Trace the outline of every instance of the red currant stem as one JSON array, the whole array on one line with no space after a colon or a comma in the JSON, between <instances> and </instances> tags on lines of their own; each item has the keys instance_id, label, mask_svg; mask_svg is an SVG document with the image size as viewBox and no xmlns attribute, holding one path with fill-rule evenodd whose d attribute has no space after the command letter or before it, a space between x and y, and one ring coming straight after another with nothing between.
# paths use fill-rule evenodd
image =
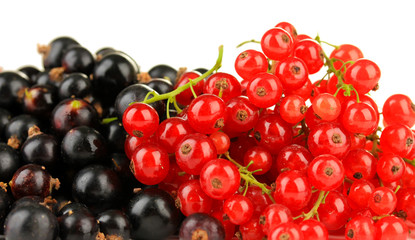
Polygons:
<instances>
[{"instance_id":1,"label":"red currant stem","mask_svg":"<svg viewBox=\"0 0 415 240\"><path fill-rule=\"evenodd\" d=\"M243 166L230 157L229 152L228 152L224 153L224 155L225 157L239 168L243 168Z\"/></svg>"},{"instance_id":2,"label":"red currant stem","mask_svg":"<svg viewBox=\"0 0 415 240\"><path fill-rule=\"evenodd\" d=\"M175 97L170 97L172 98L169 98L171 102L173 102L175 108L177 112L177 113L181 113L182 111L182 110L178 105L176 100Z\"/></svg>"},{"instance_id":3,"label":"red currant stem","mask_svg":"<svg viewBox=\"0 0 415 240\"><path fill-rule=\"evenodd\" d=\"M168 120L170 117L170 110L169 112L170 106L170 99L171 99L170 97L167 101L166 108L166 116Z\"/></svg>"},{"instance_id":4,"label":"red currant stem","mask_svg":"<svg viewBox=\"0 0 415 240\"><path fill-rule=\"evenodd\" d=\"M218 95L218 97L222 98L223 93L223 89L221 85Z\"/></svg>"},{"instance_id":5,"label":"red currant stem","mask_svg":"<svg viewBox=\"0 0 415 240\"><path fill-rule=\"evenodd\" d=\"M112 123L110 122L114 121L118 119L117 117L113 117L109 118L106 118L102 119L101 124L105 124L103 125L107 124Z\"/></svg>"},{"instance_id":6,"label":"red currant stem","mask_svg":"<svg viewBox=\"0 0 415 240\"><path fill-rule=\"evenodd\" d=\"M379 176L377 177L378 179L379 184L381 187L385 187L384 186L383 182Z\"/></svg>"},{"instance_id":7,"label":"red currant stem","mask_svg":"<svg viewBox=\"0 0 415 240\"><path fill-rule=\"evenodd\" d=\"M400 190L401 186L402 185L398 185L395 190L394 192L395 194Z\"/></svg>"},{"instance_id":8,"label":"red currant stem","mask_svg":"<svg viewBox=\"0 0 415 240\"><path fill-rule=\"evenodd\" d=\"M248 167L254 163L254 162L252 159L245 167L246 169L250 168Z\"/></svg>"},{"instance_id":9,"label":"red currant stem","mask_svg":"<svg viewBox=\"0 0 415 240\"><path fill-rule=\"evenodd\" d=\"M333 95L335 98L339 92L342 88L341 86L339 89L338 87L336 91Z\"/></svg>"},{"instance_id":10,"label":"red currant stem","mask_svg":"<svg viewBox=\"0 0 415 240\"><path fill-rule=\"evenodd\" d=\"M278 62L274 60L271 60L271 64L270 68L268 72L272 74L274 74L276 69L277 65Z\"/></svg>"},{"instance_id":11,"label":"red currant stem","mask_svg":"<svg viewBox=\"0 0 415 240\"><path fill-rule=\"evenodd\" d=\"M403 158L405 162L406 162L415 167L415 161L414 160L406 159L408 158Z\"/></svg>"},{"instance_id":12,"label":"red currant stem","mask_svg":"<svg viewBox=\"0 0 415 240\"><path fill-rule=\"evenodd\" d=\"M147 101L147 100L151 94L152 95L154 96L154 97L158 95L160 95L154 91L150 91L152 92L148 92L145 97L143 101L143 102Z\"/></svg>"},{"instance_id":13,"label":"red currant stem","mask_svg":"<svg viewBox=\"0 0 415 240\"><path fill-rule=\"evenodd\" d=\"M251 171L251 173L254 173L262 171L262 169L258 169Z\"/></svg>"},{"instance_id":14,"label":"red currant stem","mask_svg":"<svg viewBox=\"0 0 415 240\"><path fill-rule=\"evenodd\" d=\"M312 193L314 193L319 191L321 191L315 188L314 187L313 185L312 188Z\"/></svg>"},{"instance_id":15,"label":"red currant stem","mask_svg":"<svg viewBox=\"0 0 415 240\"><path fill-rule=\"evenodd\" d=\"M187 172L182 171L183 172L178 172L178 176L183 176L188 173L185 173Z\"/></svg>"},{"instance_id":16,"label":"red currant stem","mask_svg":"<svg viewBox=\"0 0 415 240\"><path fill-rule=\"evenodd\" d=\"M391 216L389 215L380 215L378 216L373 216L372 219L373 221L377 221L385 217Z\"/></svg>"},{"instance_id":17,"label":"red currant stem","mask_svg":"<svg viewBox=\"0 0 415 240\"><path fill-rule=\"evenodd\" d=\"M194 84L193 83L192 79L188 79L190 84L189 87L190 85L190 89L192 93L194 98L197 98L197 95L194 90L193 85L196 85Z\"/></svg>"},{"instance_id":18,"label":"red currant stem","mask_svg":"<svg viewBox=\"0 0 415 240\"><path fill-rule=\"evenodd\" d=\"M329 193L329 191L327 191L324 196L322 202L322 204L325 204L325 199L326 201L327 196Z\"/></svg>"},{"instance_id":19,"label":"red currant stem","mask_svg":"<svg viewBox=\"0 0 415 240\"><path fill-rule=\"evenodd\" d=\"M325 191L320 191L318 198L312 209L307 213L302 215L304 216L304 220L306 220L310 219L315 216L318 212L317 211L319 207L323 202L323 201L325 198L327 196Z\"/></svg>"},{"instance_id":20,"label":"red currant stem","mask_svg":"<svg viewBox=\"0 0 415 240\"><path fill-rule=\"evenodd\" d=\"M205 73L189 82L184 85L181 86L170 92L164 94L158 95L152 98L145 101L142 102L147 104L162 100L169 99L167 98L173 97L179 94L190 87L197 84L200 80L201 81L211 74L215 71L217 71L221 66L223 55L223 46L222 44L219 48L219 52L218 57L214 66L209 70L205 72Z\"/></svg>"},{"instance_id":21,"label":"red currant stem","mask_svg":"<svg viewBox=\"0 0 415 240\"><path fill-rule=\"evenodd\" d=\"M243 196L246 196L247 191L249 186L248 182L245 182L245 188L243 194Z\"/></svg>"},{"instance_id":22,"label":"red currant stem","mask_svg":"<svg viewBox=\"0 0 415 240\"><path fill-rule=\"evenodd\" d=\"M351 90L353 90L354 91L356 95L356 99L357 103L360 103L360 100L359 95L356 89L351 85L350 84Z\"/></svg>"},{"instance_id":23,"label":"red currant stem","mask_svg":"<svg viewBox=\"0 0 415 240\"><path fill-rule=\"evenodd\" d=\"M238 48L248 43L261 43L261 42L254 39L250 40L248 40L241 43L236 46L236 48Z\"/></svg>"},{"instance_id":24,"label":"red currant stem","mask_svg":"<svg viewBox=\"0 0 415 240\"><path fill-rule=\"evenodd\" d=\"M339 46L333 44L320 40L320 36L318 34L315 39L317 41L320 43L323 43L330 46L335 48L336 49L340 48L339 47Z\"/></svg>"},{"instance_id":25,"label":"red currant stem","mask_svg":"<svg viewBox=\"0 0 415 240\"><path fill-rule=\"evenodd\" d=\"M322 51L323 55L326 61L326 63L325 64L329 67L328 72L333 72L336 76L338 80L338 83L341 87L343 84L343 80L342 76L341 71L336 70L333 64L334 61L336 61L336 59L330 59L327 55L323 49ZM323 43L333 46L337 47L336 45L328 44L327 42L321 41L319 36L317 35L318 36L314 39L320 44L320 46L322 42Z\"/></svg>"},{"instance_id":26,"label":"red currant stem","mask_svg":"<svg viewBox=\"0 0 415 240\"><path fill-rule=\"evenodd\" d=\"M355 61L350 60L350 61L343 62L342 60L343 63L339 70L346 70L347 64L354 64Z\"/></svg>"}]
</instances>

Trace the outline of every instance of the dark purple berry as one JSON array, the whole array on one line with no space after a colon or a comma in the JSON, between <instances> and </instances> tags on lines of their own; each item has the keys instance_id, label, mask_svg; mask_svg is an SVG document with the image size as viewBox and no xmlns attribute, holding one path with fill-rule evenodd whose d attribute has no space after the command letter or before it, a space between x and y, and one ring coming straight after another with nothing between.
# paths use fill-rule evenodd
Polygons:
<instances>
[{"instance_id":1,"label":"dark purple berry","mask_svg":"<svg viewBox=\"0 0 415 240\"><path fill-rule=\"evenodd\" d=\"M179 238L185 240L208 239L214 239L218 240L225 239L225 232L223 226L219 220L204 213L195 213L190 215L185 218L181 225L179 234Z\"/></svg>"}]
</instances>

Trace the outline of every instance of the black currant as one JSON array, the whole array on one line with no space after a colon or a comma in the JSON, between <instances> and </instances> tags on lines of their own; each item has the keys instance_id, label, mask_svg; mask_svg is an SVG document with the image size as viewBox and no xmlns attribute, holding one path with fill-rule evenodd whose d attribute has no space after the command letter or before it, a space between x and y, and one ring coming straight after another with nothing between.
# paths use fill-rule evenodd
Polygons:
<instances>
[{"instance_id":1,"label":"black currant","mask_svg":"<svg viewBox=\"0 0 415 240\"><path fill-rule=\"evenodd\" d=\"M66 75L63 79L58 88L58 96L60 100L64 100L64 99L73 97L76 98L82 98L86 97L92 93L91 82L91 81L88 77L88 76L82 73L73 73Z\"/></svg>"},{"instance_id":2,"label":"black currant","mask_svg":"<svg viewBox=\"0 0 415 240\"><path fill-rule=\"evenodd\" d=\"M99 233L99 227L98 222L92 213L86 208L79 208L68 211L58 217L59 229L59 234L60 240L96 240Z\"/></svg>"},{"instance_id":3,"label":"black currant","mask_svg":"<svg viewBox=\"0 0 415 240\"><path fill-rule=\"evenodd\" d=\"M25 65L27 66L23 66L17 69L20 72L24 73L27 77L29 81L30 86L31 85L35 84L37 76L40 72L40 71L37 67L29 65Z\"/></svg>"},{"instance_id":4,"label":"black currant","mask_svg":"<svg viewBox=\"0 0 415 240\"><path fill-rule=\"evenodd\" d=\"M45 70L47 71L43 71L36 75L36 78L34 84L39 85L46 85L50 86L54 88L56 88L58 87L60 83L60 79L56 79L51 77L51 74L49 70Z\"/></svg>"},{"instance_id":5,"label":"black currant","mask_svg":"<svg viewBox=\"0 0 415 240\"><path fill-rule=\"evenodd\" d=\"M36 126L40 126L41 122L36 118L28 114L21 114L12 118L6 126L5 125L4 134L6 139L10 140L12 139L16 141L17 145L17 147L12 146L16 149L19 149L28 136L28 131L31 127Z\"/></svg>"},{"instance_id":6,"label":"black currant","mask_svg":"<svg viewBox=\"0 0 415 240\"><path fill-rule=\"evenodd\" d=\"M74 39L70 37L65 36L61 36L54 39L47 45L38 45L38 52L42 55L43 61L43 65L45 69L51 69L56 67L60 67L62 62L62 58L67 49L75 45L79 45L79 43Z\"/></svg>"},{"instance_id":7,"label":"black currant","mask_svg":"<svg viewBox=\"0 0 415 240\"><path fill-rule=\"evenodd\" d=\"M148 86L153 89L158 93L160 94L164 94L170 92L174 90L173 84L169 80L160 78L153 78L152 80L145 84Z\"/></svg>"},{"instance_id":8,"label":"black currant","mask_svg":"<svg viewBox=\"0 0 415 240\"><path fill-rule=\"evenodd\" d=\"M3 226L4 221L9 211L12 200L7 192L6 184L0 182L0 226ZM4 233L3 232L3 227L0 227L0 234Z\"/></svg>"},{"instance_id":9,"label":"black currant","mask_svg":"<svg viewBox=\"0 0 415 240\"><path fill-rule=\"evenodd\" d=\"M0 182L9 182L11 179L14 173L20 166L21 162L19 153L16 150L4 143L0 143Z\"/></svg>"},{"instance_id":10,"label":"black currant","mask_svg":"<svg viewBox=\"0 0 415 240\"><path fill-rule=\"evenodd\" d=\"M160 64L155 66L154 66L148 71L149 75L153 78L161 78L169 80L174 85L176 81L177 74L177 70L170 66L165 64Z\"/></svg>"},{"instance_id":11,"label":"black currant","mask_svg":"<svg viewBox=\"0 0 415 240\"><path fill-rule=\"evenodd\" d=\"M219 220L205 213L195 213L190 215L185 218L181 225L179 234L179 238L185 240L210 239L220 240L225 239L225 231L223 226Z\"/></svg>"},{"instance_id":12,"label":"black currant","mask_svg":"<svg viewBox=\"0 0 415 240\"><path fill-rule=\"evenodd\" d=\"M30 114L41 119L45 120L50 118L51 113L57 102L56 88L52 87L49 85L34 85L29 88L25 90L22 104L24 113Z\"/></svg>"},{"instance_id":13,"label":"black currant","mask_svg":"<svg viewBox=\"0 0 415 240\"><path fill-rule=\"evenodd\" d=\"M103 125L103 135L107 141L108 152L124 152L124 144L127 134L122 124L121 120L116 119L108 123Z\"/></svg>"},{"instance_id":14,"label":"black currant","mask_svg":"<svg viewBox=\"0 0 415 240\"><path fill-rule=\"evenodd\" d=\"M77 72L79 73L83 73L89 76L92 72L94 68L95 64L95 60L93 56L90 52L89 50L82 46L78 45L70 47L66 51L62 57L62 66L64 70L65 73L73 73Z\"/></svg>"},{"instance_id":15,"label":"black currant","mask_svg":"<svg viewBox=\"0 0 415 240\"><path fill-rule=\"evenodd\" d=\"M29 87L30 85L29 81L26 75L20 72L14 71L4 71L0 73L0 107L4 108L14 113L21 113L21 99L23 96L25 89Z\"/></svg>"},{"instance_id":16,"label":"black currant","mask_svg":"<svg viewBox=\"0 0 415 240\"><path fill-rule=\"evenodd\" d=\"M130 224L128 218L125 213L119 210L114 209L110 209L100 213L97 217L99 224L100 231L105 235L106 239L122 239L126 240L130 239Z\"/></svg>"},{"instance_id":17,"label":"black currant","mask_svg":"<svg viewBox=\"0 0 415 240\"><path fill-rule=\"evenodd\" d=\"M0 108L0 139L3 139L4 137L4 130L5 126L9 123L11 118L12 118L12 114L8 110L4 108Z\"/></svg>"}]
</instances>

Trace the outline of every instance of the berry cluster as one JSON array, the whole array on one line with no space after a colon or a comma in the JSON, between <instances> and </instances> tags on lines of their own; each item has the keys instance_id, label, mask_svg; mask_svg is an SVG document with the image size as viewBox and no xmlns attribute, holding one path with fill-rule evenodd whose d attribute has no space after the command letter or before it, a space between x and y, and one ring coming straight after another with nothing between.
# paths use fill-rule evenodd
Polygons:
<instances>
[{"instance_id":1,"label":"berry cluster","mask_svg":"<svg viewBox=\"0 0 415 240\"><path fill-rule=\"evenodd\" d=\"M277 240L328 239L330 235L341 235L348 239L407 239L415 225L415 210L411 204L415 198L415 151L414 143L415 105L408 96L398 94L390 96L383 105L382 113L368 93L377 90L381 73L376 63L364 58L362 51L354 45L346 44L337 46L297 32L291 23L281 22L264 33L260 41L248 41L241 44L260 44L261 51L251 49L240 52L235 61L236 76L219 71L224 49L220 47L217 61L211 69L177 70L167 65L158 65L143 73L136 62L124 52L110 48L104 48L92 54L72 38L61 37L38 49L43 56L44 71L31 67L0 73L0 166L0 222L4 222L4 233L8 239L111 239L165 239L176 234L183 240L210 239ZM322 49L325 44L334 48L329 55ZM323 78L310 81L322 70L326 73Z\"/></svg>"}]
</instances>

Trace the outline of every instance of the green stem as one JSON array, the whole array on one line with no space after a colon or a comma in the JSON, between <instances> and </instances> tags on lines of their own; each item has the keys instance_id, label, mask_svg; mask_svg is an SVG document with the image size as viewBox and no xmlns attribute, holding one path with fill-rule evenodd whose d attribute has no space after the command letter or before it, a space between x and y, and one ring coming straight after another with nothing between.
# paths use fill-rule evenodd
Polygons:
<instances>
[{"instance_id":1,"label":"green stem","mask_svg":"<svg viewBox=\"0 0 415 240\"><path fill-rule=\"evenodd\" d=\"M190 84L189 86L194 98L197 98L197 95L195 91L194 90L193 85L196 85L194 84L193 83L192 79L188 79L188 80Z\"/></svg>"},{"instance_id":2,"label":"green stem","mask_svg":"<svg viewBox=\"0 0 415 240\"><path fill-rule=\"evenodd\" d=\"M245 41L237 45L236 48L238 48L248 43L260 43L262 42L253 39L251 40Z\"/></svg>"},{"instance_id":3,"label":"green stem","mask_svg":"<svg viewBox=\"0 0 415 240\"><path fill-rule=\"evenodd\" d=\"M177 113L181 113L182 111L180 107L179 107L175 98L176 97L172 97L168 99L172 99L170 100L172 101L177 112Z\"/></svg>"},{"instance_id":4,"label":"green stem","mask_svg":"<svg viewBox=\"0 0 415 240\"><path fill-rule=\"evenodd\" d=\"M406 162L415 167L415 161L405 158L403 158L405 162Z\"/></svg>"},{"instance_id":5,"label":"green stem","mask_svg":"<svg viewBox=\"0 0 415 240\"><path fill-rule=\"evenodd\" d=\"M105 124L103 125L107 124L112 123L110 122L114 121L118 119L117 117L114 117L110 118L106 118L102 119L101 124Z\"/></svg>"},{"instance_id":6,"label":"green stem","mask_svg":"<svg viewBox=\"0 0 415 240\"><path fill-rule=\"evenodd\" d=\"M190 87L191 85L195 85L202 80L213 73L213 72L218 70L221 66L223 55L223 48L222 44L219 48L219 52L218 57L214 66L209 70L200 76L185 84L181 86L170 92L164 94L158 95L152 98L145 101L142 102L147 104L167 99L171 97L173 97L179 94Z\"/></svg>"},{"instance_id":7,"label":"green stem","mask_svg":"<svg viewBox=\"0 0 415 240\"><path fill-rule=\"evenodd\" d=\"M323 202L327 196L325 191L320 191L318 198L316 202L313 207L308 213L304 214L304 220L306 220L310 219L315 216L318 212L317 211L319 207Z\"/></svg>"}]
</instances>

